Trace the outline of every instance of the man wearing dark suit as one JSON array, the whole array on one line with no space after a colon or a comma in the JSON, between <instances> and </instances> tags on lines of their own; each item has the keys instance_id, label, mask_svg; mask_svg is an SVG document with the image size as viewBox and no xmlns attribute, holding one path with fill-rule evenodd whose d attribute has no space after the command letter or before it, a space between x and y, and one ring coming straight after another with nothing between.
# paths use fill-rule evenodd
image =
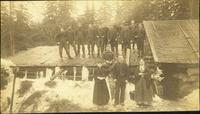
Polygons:
<instances>
[{"instance_id":1,"label":"man wearing dark suit","mask_svg":"<svg viewBox=\"0 0 200 114\"><path fill-rule=\"evenodd\" d=\"M125 25L122 29L121 33L122 43L122 49L126 57L126 52L129 47L130 50L130 45L131 35L131 31L129 26L127 25Z\"/></svg>"},{"instance_id":2,"label":"man wearing dark suit","mask_svg":"<svg viewBox=\"0 0 200 114\"><path fill-rule=\"evenodd\" d=\"M119 34L117 30L117 27L116 26L112 26L114 27L110 29L112 30L109 31L109 44L110 42L112 52L115 52L117 56L118 54L118 42Z\"/></svg>"},{"instance_id":3,"label":"man wearing dark suit","mask_svg":"<svg viewBox=\"0 0 200 114\"><path fill-rule=\"evenodd\" d=\"M104 52L106 48L108 43L108 39L109 29L108 27L104 27L102 28L103 34L103 50Z\"/></svg>"},{"instance_id":4,"label":"man wearing dark suit","mask_svg":"<svg viewBox=\"0 0 200 114\"><path fill-rule=\"evenodd\" d=\"M61 32L56 35L56 40L57 44L59 47L59 52L60 58L64 57L62 55L63 48L64 48L69 59L73 59L72 58L69 52L69 47L68 49L69 42L67 40L67 33L68 32L64 31L64 28L61 28Z\"/></svg>"},{"instance_id":5,"label":"man wearing dark suit","mask_svg":"<svg viewBox=\"0 0 200 114\"><path fill-rule=\"evenodd\" d=\"M85 52L84 41L85 37L83 25L79 24L75 32L75 37L76 35L75 42L77 45L77 49L78 47L77 52L80 57L80 52L81 52L80 48L82 45L82 49L83 57L85 57Z\"/></svg>"},{"instance_id":6,"label":"man wearing dark suit","mask_svg":"<svg viewBox=\"0 0 200 114\"><path fill-rule=\"evenodd\" d=\"M97 56L100 57L102 55L103 51L103 36L104 38L102 28L99 27L97 28L96 37L97 51Z\"/></svg>"},{"instance_id":7,"label":"man wearing dark suit","mask_svg":"<svg viewBox=\"0 0 200 114\"><path fill-rule=\"evenodd\" d=\"M90 57L91 53L93 57L94 56L94 52L95 40L96 40L95 37L96 37L95 32L94 26L91 24L89 24L89 27L87 33L88 39L87 43L88 41L88 54Z\"/></svg>"},{"instance_id":8,"label":"man wearing dark suit","mask_svg":"<svg viewBox=\"0 0 200 114\"><path fill-rule=\"evenodd\" d=\"M132 47L134 50L134 46L136 43L136 37L135 39L136 33L136 29L137 25L133 19L131 22L130 28L131 30L131 35Z\"/></svg>"},{"instance_id":9,"label":"man wearing dark suit","mask_svg":"<svg viewBox=\"0 0 200 114\"><path fill-rule=\"evenodd\" d=\"M78 54L76 50L75 41L75 37L74 33L75 33L73 29L70 27L72 26L68 27L67 34L67 40L72 47L74 51L76 56L78 55ZM69 49L70 51L70 47L68 47ZM69 46L69 45L68 44L68 46Z\"/></svg>"},{"instance_id":10,"label":"man wearing dark suit","mask_svg":"<svg viewBox=\"0 0 200 114\"><path fill-rule=\"evenodd\" d=\"M127 64L126 64L124 59L123 56L119 56L118 58L118 62L116 63L115 64L113 70L113 74L114 80L116 83L115 98L114 106L115 105L121 104L122 106L124 105L125 93L126 83L128 82L129 72L129 68Z\"/></svg>"}]
</instances>

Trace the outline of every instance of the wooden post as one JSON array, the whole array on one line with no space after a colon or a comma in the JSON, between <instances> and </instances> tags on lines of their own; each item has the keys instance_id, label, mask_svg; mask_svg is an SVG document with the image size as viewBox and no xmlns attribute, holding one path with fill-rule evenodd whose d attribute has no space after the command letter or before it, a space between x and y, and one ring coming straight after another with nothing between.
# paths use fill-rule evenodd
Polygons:
<instances>
[{"instance_id":1,"label":"wooden post","mask_svg":"<svg viewBox=\"0 0 200 114\"><path fill-rule=\"evenodd\" d=\"M16 75L19 70L19 68L15 68L13 72L14 76L13 83L12 91L11 102L10 109L10 113L12 113L13 106L14 98L15 88L15 84L17 76Z\"/></svg>"},{"instance_id":2,"label":"wooden post","mask_svg":"<svg viewBox=\"0 0 200 114\"><path fill-rule=\"evenodd\" d=\"M38 71L36 71L36 79L39 79L40 77Z\"/></svg>"},{"instance_id":3,"label":"wooden post","mask_svg":"<svg viewBox=\"0 0 200 114\"><path fill-rule=\"evenodd\" d=\"M49 69L47 68L45 68L44 72L47 72L44 74L46 78L47 79L52 76L48 76L49 72Z\"/></svg>"},{"instance_id":4,"label":"wooden post","mask_svg":"<svg viewBox=\"0 0 200 114\"><path fill-rule=\"evenodd\" d=\"M45 67L42 71L43 73L43 77L46 78L46 71Z\"/></svg>"},{"instance_id":5,"label":"wooden post","mask_svg":"<svg viewBox=\"0 0 200 114\"><path fill-rule=\"evenodd\" d=\"M74 80L75 82L76 78L76 67L73 67Z\"/></svg>"},{"instance_id":6,"label":"wooden post","mask_svg":"<svg viewBox=\"0 0 200 114\"><path fill-rule=\"evenodd\" d=\"M129 67L130 61L130 49L127 49L126 58L126 62Z\"/></svg>"},{"instance_id":7,"label":"wooden post","mask_svg":"<svg viewBox=\"0 0 200 114\"><path fill-rule=\"evenodd\" d=\"M25 74L24 79L27 79L27 73L28 75L27 70L25 70Z\"/></svg>"}]
</instances>

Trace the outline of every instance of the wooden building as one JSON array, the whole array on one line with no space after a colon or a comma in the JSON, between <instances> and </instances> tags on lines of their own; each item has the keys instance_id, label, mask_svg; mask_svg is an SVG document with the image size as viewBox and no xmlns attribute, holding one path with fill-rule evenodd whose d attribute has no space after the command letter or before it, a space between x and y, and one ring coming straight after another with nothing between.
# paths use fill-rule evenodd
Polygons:
<instances>
[{"instance_id":1,"label":"wooden building","mask_svg":"<svg viewBox=\"0 0 200 114\"><path fill-rule=\"evenodd\" d=\"M24 51L20 52L13 56L5 58L12 61L15 65L14 67L18 67L20 71L18 72L18 76L22 78L30 78L34 79L38 78L36 77L41 78L39 77L50 78L46 76L52 76L47 73L50 69L51 70L54 72L56 67L61 67L68 71L66 75L67 75L68 78L73 79L75 74L73 73L76 73L76 80L80 80L81 78L82 67L84 66L88 68L90 74L88 78L92 80L92 77L94 73L94 69L96 68L98 63L104 62L102 58L96 58L98 57L90 58L92 57L80 58L79 57L72 59L68 59L65 53L62 54L64 54L64 58L62 59L60 59L59 55L59 51L57 46L40 46ZM133 59L137 56L131 54L130 59L131 59L129 64L132 68L133 67L137 66L137 59ZM74 51L71 51L71 55L76 55L72 52Z\"/></svg>"},{"instance_id":2,"label":"wooden building","mask_svg":"<svg viewBox=\"0 0 200 114\"><path fill-rule=\"evenodd\" d=\"M165 78L162 83L163 84L164 94L165 96L170 98L177 97L183 97L194 89L198 87L199 87L199 20L170 20L168 21L145 21L143 22L146 33L145 52L146 56L152 58L151 62L159 66L164 72L164 76Z\"/></svg>"}]
</instances>

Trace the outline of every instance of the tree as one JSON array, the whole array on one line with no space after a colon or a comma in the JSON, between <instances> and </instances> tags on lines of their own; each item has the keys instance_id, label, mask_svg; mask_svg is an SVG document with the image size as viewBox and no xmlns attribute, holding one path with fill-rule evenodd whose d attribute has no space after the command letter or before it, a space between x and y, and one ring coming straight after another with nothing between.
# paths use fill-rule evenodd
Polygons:
<instances>
[{"instance_id":1,"label":"tree","mask_svg":"<svg viewBox=\"0 0 200 114\"><path fill-rule=\"evenodd\" d=\"M100 9L98 10L97 21L104 25L108 25L106 24L110 23L111 20L110 20L112 16L111 9L108 3L104 0L101 5Z\"/></svg>"},{"instance_id":2,"label":"tree","mask_svg":"<svg viewBox=\"0 0 200 114\"><path fill-rule=\"evenodd\" d=\"M16 51L17 52L21 50L22 50L26 49L30 47L28 38L30 34L31 30L30 25L29 27L30 21L30 14L28 12L27 8L22 4L21 3L18 7L14 8L13 9L15 10L16 20L13 24L14 28L13 34L14 40L14 47Z\"/></svg>"},{"instance_id":3,"label":"tree","mask_svg":"<svg viewBox=\"0 0 200 114\"><path fill-rule=\"evenodd\" d=\"M55 34L58 33L59 29L59 27L57 23L58 11L58 5L57 1L48 1L44 3L46 4L46 8L45 6L45 12L44 14L45 16L41 25L41 28L43 32L42 32L44 36L49 40L47 41L51 41L53 44L54 40Z\"/></svg>"},{"instance_id":4,"label":"tree","mask_svg":"<svg viewBox=\"0 0 200 114\"><path fill-rule=\"evenodd\" d=\"M129 1L121 1L121 2L120 4L118 0L117 4L116 17L115 17L118 23L122 23L126 21L128 21L131 16L132 12L133 13L135 12L132 10L135 5L131 2Z\"/></svg>"},{"instance_id":5,"label":"tree","mask_svg":"<svg viewBox=\"0 0 200 114\"><path fill-rule=\"evenodd\" d=\"M89 7L89 1L87 1L86 8L84 14L83 13L82 17L79 17L79 21L83 24L87 25L91 23L95 23L96 19L95 21L95 17L96 13L95 15L94 3L92 1L92 8Z\"/></svg>"},{"instance_id":6,"label":"tree","mask_svg":"<svg viewBox=\"0 0 200 114\"><path fill-rule=\"evenodd\" d=\"M146 19L155 20L163 20L180 19L188 19L189 17L189 4L188 0L153 0L149 1L146 1L143 6L144 7L146 7L143 12L143 17L146 21Z\"/></svg>"},{"instance_id":7,"label":"tree","mask_svg":"<svg viewBox=\"0 0 200 114\"><path fill-rule=\"evenodd\" d=\"M59 32L61 27L67 28L66 27L69 25L74 21L72 17L71 19L71 15L70 13L73 8L72 3L71 1L47 1L46 4L45 17L42 24L42 28L44 36L46 36L52 44L55 43L55 35Z\"/></svg>"},{"instance_id":8,"label":"tree","mask_svg":"<svg viewBox=\"0 0 200 114\"><path fill-rule=\"evenodd\" d=\"M71 23L73 22L73 18L71 17L71 13L70 12L72 11L73 5L72 7L72 2L70 1L60 1L58 4L58 15L56 20L58 25L59 24L62 26L67 26Z\"/></svg>"},{"instance_id":9,"label":"tree","mask_svg":"<svg viewBox=\"0 0 200 114\"><path fill-rule=\"evenodd\" d=\"M10 14L9 9L9 3L7 2L1 2L1 56L3 57L11 55L10 39L9 32L11 28L10 25L10 21L14 21L14 20Z\"/></svg>"},{"instance_id":10,"label":"tree","mask_svg":"<svg viewBox=\"0 0 200 114\"><path fill-rule=\"evenodd\" d=\"M29 47L29 41L28 39L29 33L31 30L29 26L29 21L30 23L29 16L30 16L23 4L19 5L16 5L15 2L1 2L1 41L1 48L2 56L9 56L20 50L21 50L25 49Z\"/></svg>"},{"instance_id":11,"label":"tree","mask_svg":"<svg viewBox=\"0 0 200 114\"><path fill-rule=\"evenodd\" d=\"M26 7L23 6L25 5L20 4L19 9L16 10L16 19L15 26L16 32L25 32L29 30L30 30L29 24L30 20L29 21L30 18L28 17L30 17Z\"/></svg>"},{"instance_id":12,"label":"tree","mask_svg":"<svg viewBox=\"0 0 200 114\"><path fill-rule=\"evenodd\" d=\"M182 19L188 19L189 17L189 0L131 0L127 1L123 1L122 4L120 4L118 9L116 18L118 18L119 22L127 21L129 22L132 20L140 21L147 20L163 20Z\"/></svg>"}]
</instances>

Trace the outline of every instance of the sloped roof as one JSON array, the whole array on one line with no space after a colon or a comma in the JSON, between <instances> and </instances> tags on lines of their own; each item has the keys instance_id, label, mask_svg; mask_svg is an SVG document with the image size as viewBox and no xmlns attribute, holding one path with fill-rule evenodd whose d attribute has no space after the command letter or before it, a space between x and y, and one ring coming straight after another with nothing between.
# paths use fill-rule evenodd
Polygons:
<instances>
[{"instance_id":1,"label":"sloped roof","mask_svg":"<svg viewBox=\"0 0 200 114\"><path fill-rule=\"evenodd\" d=\"M40 46L38 47L32 48L28 50L20 52L15 55L11 57L5 58L6 59L11 60L16 66L25 67L33 67L37 66L38 67L42 67L49 66L47 67L64 66L84 66L95 67L98 63L103 62L103 59L94 57L95 58L86 57L88 58L80 58L68 59L66 54L63 49L63 59L60 59L59 54L58 46ZM136 61L135 56L131 56L130 65L130 66L134 66L138 64ZM72 56L75 55L73 52L74 51L70 51ZM87 51L86 52L87 54Z\"/></svg>"},{"instance_id":2,"label":"sloped roof","mask_svg":"<svg viewBox=\"0 0 200 114\"><path fill-rule=\"evenodd\" d=\"M11 60L16 66L27 67L31 67L36 66L41 67L50 66L54 67L55 66L96 66L96 64L103 61L104 60L99 59L89 58L80 58L68 59L66 54L63 49L63 59L60 59L59 54L58 46L40 46L38 47L32 48L28 50L17 53L15 56L12 56L5 59L7 59ZM74 55L74 53L71 53L71 55Z\"/></svg>"},{"instance_id":3,"label":"sloped roof","mask_svg":"<svg viewBox=\"0 0 200 114\"><path fill-rule=\"evenodd\" d=\"M199 63L199 20L170 20L168 21L145 21L143 22L144 26L150 46L155 62L162 63L183 63L194 64Z\"/></svg>"}]
</instances>

